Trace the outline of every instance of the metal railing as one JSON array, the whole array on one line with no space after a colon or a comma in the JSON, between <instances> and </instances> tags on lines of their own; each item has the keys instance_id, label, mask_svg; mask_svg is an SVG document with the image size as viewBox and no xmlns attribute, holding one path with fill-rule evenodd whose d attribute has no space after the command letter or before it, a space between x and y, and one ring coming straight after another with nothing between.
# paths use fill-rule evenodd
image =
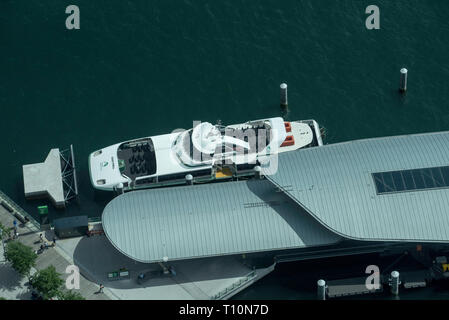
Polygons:
<instances>
[{"instance_id":1,"label":"metal railing","mask_svg":"<svg viewBox=\"0 0 449 320\"><path fill-rule=\"evenodd\" d=\"M40 230L40 224L34 217L29 214L15 202L3 192L0 189L0 203L2 199L4 201L14 210L13 214L16 212L25 217L29 220L29 222L39 230ZM101 222L101 217L91 217L87 219L89 223L94 223ZM50 226L53 227L53 223L51 223Z\"/></svg>"},{"instance_id":2,"label":"metal railing","mask_svg":"<svg viewBox=\"0 0 449 320\"><path fill-rule=\"evenodd\" d=\"M238 280L231 285L226 288L210 298L213 300L218 300L223 298L228 295L232 292L243 286L248 283L255 278L257 274L255 270L253 270L244 277Z\"/></svg>"},{"instance_id":3,"label":"metal railing","mask_svg":"<svg viewBox=\"0 0 449 320\"><path fill-rule=\"evenodd\" d=\"M89 223L94 223L101 222L101 217L89 217L88 220Z\"/></svg>"},{"instance_id":4,"label":"metal railing","mask_svg":"<svg viewBox=\"0 0 449 320\"><path fill-rule=\"evenodd\" d=\"M27 218L31 224L33 224L39 231L40 227L40 224L29 214L4 193L1 190L0 192L0 198L4 201L14 209L14 211Z\"/></svg>"}]
</instances>

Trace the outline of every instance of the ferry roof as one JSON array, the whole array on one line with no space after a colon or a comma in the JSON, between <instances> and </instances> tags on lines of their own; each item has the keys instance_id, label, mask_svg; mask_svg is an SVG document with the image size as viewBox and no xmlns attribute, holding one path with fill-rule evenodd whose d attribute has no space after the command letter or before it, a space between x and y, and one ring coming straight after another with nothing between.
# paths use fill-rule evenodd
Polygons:
<instances>
[{"instance_id":1,"label":"ferry roof","mask_svg":"<svg viewBox=\"0 0 449 320\"><path fill-rule=\"evenodd\" d=\"M339 236L329 231L314 220L310 215L300 208L288 197L281 192L276 192L275 188L268 180L250 180L238 182L229 182L138 191L126 193L112 200L103 211L102 222L106 236L119 251L133 259L142 262L160 262L166 257L170 260L188 259L212 256L306 247L333 244L341 240Z\"/></svg>"},{"instance_id":2,"label":"ferry roof","mask_svg":"<svg viewBox=\"0 0 449 320\"><path fill-rule=\"evenodd\" d=\"M360 140L329 145L280 154L278 159L279 166L276 173L266 177L271 181L326 227L344 237L360 240L377 240L439 242L449 242L449 132L432 133Z\"/></svg>"}]
</instances>

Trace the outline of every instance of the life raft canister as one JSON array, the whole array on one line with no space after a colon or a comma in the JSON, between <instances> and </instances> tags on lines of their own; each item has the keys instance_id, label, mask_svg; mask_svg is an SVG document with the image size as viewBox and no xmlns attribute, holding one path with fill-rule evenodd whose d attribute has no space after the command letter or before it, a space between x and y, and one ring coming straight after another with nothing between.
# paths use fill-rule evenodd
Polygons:
<instances>
[{"instance_id":1,"label":"life raft canister","mask_svg":"<svg viewBox=\"0 0 449 320\"><path fill-rule=\"evenodd\" d=\"M291 134L290 136L287 136L287 137L281 145L281 147L290 146L294 145L295 143L294 138Z\"/></svg>"}]
</instances>

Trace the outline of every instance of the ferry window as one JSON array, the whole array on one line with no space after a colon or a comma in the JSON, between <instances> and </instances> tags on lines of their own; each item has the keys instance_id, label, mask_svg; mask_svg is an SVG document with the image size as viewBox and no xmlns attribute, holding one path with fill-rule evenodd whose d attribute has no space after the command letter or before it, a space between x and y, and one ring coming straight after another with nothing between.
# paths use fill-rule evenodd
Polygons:
<instances>
[{"instance_id":1,"label":"ferry window","mask_svg":"<svg viewBox=\"0 0 449 320\"><path fill-rule=\"evenodd\" d=\"M430 189L445 188L449 187L449 166L443 167L424 168L416 169L385 172L373 173L372 176L375 183L377 194L384 194L407 191L416 191Z\"/></svg>"},{"instance_id":2,"label":"ferry window","mask_svg":"<svg viewBox=\"0 0 449 320\"><path fill-rule=\"evenodd\" d=\"M212 170L210 169L205 169L201 170L190 172L191 173L193 177L206 176L210 176L212 174Z\"/></svg>"}]
</instances>

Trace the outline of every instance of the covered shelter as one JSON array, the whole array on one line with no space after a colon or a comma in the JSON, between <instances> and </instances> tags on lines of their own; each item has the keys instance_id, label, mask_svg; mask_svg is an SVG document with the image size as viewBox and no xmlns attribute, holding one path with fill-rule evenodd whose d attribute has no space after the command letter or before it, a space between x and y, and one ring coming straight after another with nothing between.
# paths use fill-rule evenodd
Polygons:
<instances>
[{"instance_id":1,"label":"covered shelter","mask_svg":"<svg viewBox=\"0 0 449 320\"><path fill-rule=\"evenodd\" d=\"M279 154L279 165L276 173L266 176L270 181L327 229L343 237L356 240L420 242L449 242L449 132L440 132L358 140Z\"/></svg>"},{"instance_id":2,"label":"covered shelter","mask_svg":"<svg viewBox=\"0 0 449 320\"><path fill-rule=\"evenodd\" d=\"M127 256L140 262L155 262L237 254L327 245L339 242L341 237L327 230L314 220L308 213L301 209L290 199L282 193L276 191L273 185L267 180L248 180L250 181L229 182L136 191L123 194L113 200L105 207L102 217L103 228L107 237L118 250Z\"/></svg>"}]
</instances>

